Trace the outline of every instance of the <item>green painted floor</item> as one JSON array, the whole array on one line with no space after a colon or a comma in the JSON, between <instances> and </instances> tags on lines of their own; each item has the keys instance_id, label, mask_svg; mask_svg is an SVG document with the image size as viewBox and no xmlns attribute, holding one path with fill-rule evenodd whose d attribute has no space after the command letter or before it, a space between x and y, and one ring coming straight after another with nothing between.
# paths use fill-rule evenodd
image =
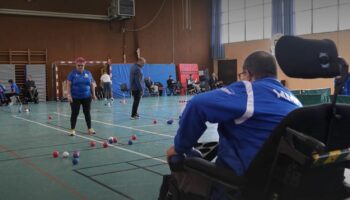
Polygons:
<instances>
[{"instance_id":1,"label":"green painted floor","mask_svg":"<svg viewBox=\"0 0 350 200\"><path fill-rule=\"evenodd\" d=\"M163 175L170 173L166 161L165 154L167 149L173 142L173 138L178 127L178 118L186 104L178 102L186 97L146 97L141 100L139 111L141 118L137 120L129 120L132 100L128 99L126 104L121 104L118 98L111 107L104 106L103 101L93 102L91 110L92 116L92 125L98 134L91 136L86 134L86 126L82 110L78 120L76 128L78 135L73 138L67 135L70 124L70 107L68 103L55 102L41 103L37 105L31 105L31 113L17 113L17 106L5 107L0 107L0 199L12 200L27 199L39 200L44 199L56 200L92 199L96 200L109 199L121 200L125 199L148 200L156 200L158 195ZM216 125L208 124L208 129L200 140L205 141L217 140ZM73 152L75 149L80 151L79 165L73 165L71 156L65 160L61 155L64 151ZM102 143L110 137L118 137L118 142L106 148L102 148ZM138 138L133 145L128 145L128 141L134 133ZM52 158L52 151L60 151L60 158ZM97 147L89 147L90 140L97 141ZM174 119L174 123L170 126L165 122L170 119ZM157 124L153 124L153 119L157 119ZM52 116L52 120L48 120L48 116Z\"/></svg>"}]
</instances>

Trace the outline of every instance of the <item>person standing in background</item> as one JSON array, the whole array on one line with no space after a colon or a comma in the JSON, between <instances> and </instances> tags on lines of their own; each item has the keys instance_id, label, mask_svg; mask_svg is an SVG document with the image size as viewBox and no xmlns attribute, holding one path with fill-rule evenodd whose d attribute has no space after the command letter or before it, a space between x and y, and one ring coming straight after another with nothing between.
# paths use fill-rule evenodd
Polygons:
<instances>
[{"instance_id":1,"label":"person standing in background","mask_svg":"<svg viewBox=\"0 0 350 200\"><path fill-rule=\"evenodd\" d=\"M131 67L130 72L130 87L132 95L134 99L132 107L131 118L133 120L137 119L140 117L137 111L138 111L138 108L142 94L143 89L142 86L142 81L143 77L142 68L146 62L145 58L141 57L139 57L136 63Z\"/></svg>"},{"instance_id":2,"label":"person standing in background","mask_svg":"<svg viewBox=\"0 0 350 200\"><path fill-rule=\"evenodd\" d=\"M100 79L101 83L101 85L103 89L104 100L107 101L107 104L110 105L110 100L112 101L113 99L112 94L111 90L112 92L111 86L112 86L111 82L111 78L110 77L105 70L104 73L101 77Z\"/></svg>"}]
</instances>

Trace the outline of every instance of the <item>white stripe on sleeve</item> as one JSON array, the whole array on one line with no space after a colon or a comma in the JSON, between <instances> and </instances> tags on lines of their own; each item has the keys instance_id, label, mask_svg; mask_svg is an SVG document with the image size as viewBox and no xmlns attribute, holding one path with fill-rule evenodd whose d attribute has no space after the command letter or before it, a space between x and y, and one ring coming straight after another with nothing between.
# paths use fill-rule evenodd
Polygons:
<instances>
[{"instance_id":1,"label":"white stripe on sleeve","mask_svg":"<svg viewBox=\"0 0 350 200\"><path fill-rule=\"evenodd\" d=\"M241 124L243 123L251 117L253 116L254 110L254 95L251 82L247 81L242 81L244 84L246 89L247 97L247 102L246 109L245 113L239 118L234 120L236 124Z\"/></svg>"}]
</instances>

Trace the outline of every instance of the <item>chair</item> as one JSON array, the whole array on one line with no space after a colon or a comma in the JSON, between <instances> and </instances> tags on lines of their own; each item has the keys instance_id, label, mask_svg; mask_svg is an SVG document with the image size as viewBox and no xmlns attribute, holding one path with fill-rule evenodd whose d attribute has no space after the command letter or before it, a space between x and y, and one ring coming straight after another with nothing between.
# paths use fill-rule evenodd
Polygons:
<instances>
[{"instance_id":1,"label":"chair","mask_svg":"<svg viewBox=\"0 0 350 200\"><path fill-rule=\"evenodd\" d=\"M95 93L98 100L102 100L104 98L103 89L101 86L96 86L95 89Z\"/></svg>"},{"instance_id":2,"label":"chair","mask_svg":"<svg viewBox=\"0 0 350 200\"><path fill-rule=\"evenodd\" d=\"M163 84L160 82L154 82L154 85L158 87L158 96L162 96L163 92Z\"/></svg>"},{"instance_id":3,"label":"chair","mask_svg":"<svg viewBox=\"0 0 350 200\"><path fill-rule=\"evenodd\" d=\"M329 40L308 40L290 36L283 36L276 44L276 58L285 75L296 78L333 78L337 76L332 102L297 109L288 114L273 131L270 136L256 156L243 176L237 176L233 171L217 166L212 163L200 158L185 158L183 162L183 169L205 177L216 183L220 184L224 187L227 199L241 200L341 200L350 196L348 191L344 184L344 170L350 165L350 105L336 105L337 96L346 79L348 71L348 65L343 59L339 57L334 43Z\"/></svg>"},{"instance_id":4,"label":"chair","mask_svg":"<svg viewBox=\"0 0 350 200\"><path fill-rule=\"evenodd\" d=\"M14 105L18 106L17 107L18 112L22 112L22 104L23 106L21 99L20 100L20 95L15 93L9 92L11 93L6 92L4 93L5 99L3 100L5 104L6 101L6 104L10 106Z\"/></svg>"},{"instance_id":5,"label":"chair","mask_svg":"<svg viewBox=\"0 0 350 200\"><path fill-rule=\"evenodd\" d=\"M200 80L199 84L200 92L205 92L210 90L209 82L207 77L205 75L201 75L200 77L199 75L199 82Z\"/></svg>"},{"instance_id":6,"label":"chair","mask_svg":"<svg viewBox=\"0 0 350 200\"><path fill-rule=\"evenodd\" d=\"M167 97L168 96L172 95L176 96L174 95L179 95L180 93L181 88L182 90L182 86L180 82L174 82L170 85L167 85L166 90Z\"/></svg>"},{"instance_id":7,"label":"chair","mask_svg":"<svg viewBox=\"0 0 350 200\"><path fill-rule=\"evenodd\" d=\"M151 78L144 78L145 87L144 88L144 94L150 96L159 96L159 93L158 86L153 83L150 79Z\"/></svg>"},{"instance_id":8,"label":"chair","mask_svg":"<svg viewBox=\"0 0 350 200\"><path fill-rule=\"evenodd\" d=\"M122 83L121 85L120 83L120 89L123 95L123 102L126 102L125 96L126 98L126 93L129 93L129 90L126 83Z\"/></svg>"},{"instance_id":9,"label":"chair","mask_svg":"<svg viewBox=\"0 0 350 200\"><path fill-rule=\"evenodd\" d=\"M191 82L191 84L188 83L190 82L187 78L186 80L187 85L186 89L186 93L190 95L192 95L196 93L196 90L194 85L192 84L195 84Z\"/></svg>"},{"instance_id":10,"label":"chair","mask_svg":"<svg viewBox=\"0 0 350 200\"><path fill-rule=\"evenodd\" d=\"M38 97L39 95L37 89L38 88L34 88L34 89L30 91L26 88L23 89L24 93L24 103L27 104L29 102L35 102L33 103L38 104L39 102L39 97Z\"/></svg>"},{"instance_id":11,"label":"chair","mask_svg":"<svg viewBox=\"0 0 350 200\"><path fill-rule=\"evenodd\" d=\"M144 95L147 96L159 96L159 93L158 86L154 85L154 86L149 88L147 87L144 88Z\"/></svg>"}]
</instances>

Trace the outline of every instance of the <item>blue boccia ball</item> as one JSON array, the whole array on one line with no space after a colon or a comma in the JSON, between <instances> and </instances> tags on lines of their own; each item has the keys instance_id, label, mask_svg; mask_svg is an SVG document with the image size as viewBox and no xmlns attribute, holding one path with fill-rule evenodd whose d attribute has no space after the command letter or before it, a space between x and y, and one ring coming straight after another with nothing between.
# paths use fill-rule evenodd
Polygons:
<instances>
[{"instance_id":1,"label":"blue boccia ball","mask_svg":"<svg viewBox=\"0 0 350 200\"><path fill-rule=\"evenodd\" d=\"M167 124L171 125L173 122L173 120L171 119L169 120L167 120Z\"/></svg>"},{"instance_id":2,"label":"blue boccia ball","mask_svg":"<svg viewBox=\"0 0 350 200\"><path fill-rule=\"evenodd\" d=\"M128 145L132 145L133 144L132 140L129 140L128 143Z\"/></svg>"},{"instance_id":3,"label":"blue boccia ball","mask_svg":"<svg viewBox=\"0 0 350 200\"><path fill-rule=\"evenodd\" d=\"M77 165L79 163L79 159L77 158L73 158L72 163L74 164L72 165Z\"/></svg>"}]
</instances>

